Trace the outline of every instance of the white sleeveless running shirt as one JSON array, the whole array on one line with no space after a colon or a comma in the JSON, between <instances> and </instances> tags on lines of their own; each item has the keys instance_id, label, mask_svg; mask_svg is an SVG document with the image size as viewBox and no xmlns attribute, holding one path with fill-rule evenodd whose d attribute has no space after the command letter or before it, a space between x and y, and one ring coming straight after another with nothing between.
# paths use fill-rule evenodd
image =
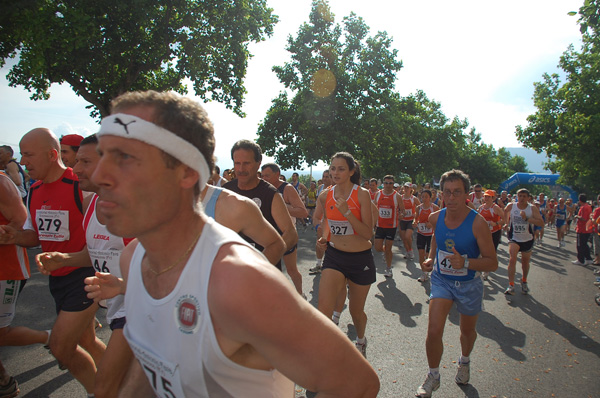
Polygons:
<instances>
[{"instance_id":1,"label":"white sleeveless running shirt","mask_svg":"<svg viewBox=\"0 0 600 398\"><path fill-rule=\"evenodd\" d=\"M509 238L516 242L527 242L533 240L533 233L532 228L528 222L521 217L520 213L522 209L518 208L517 202L515 202L511 208L510 217L510 223ZM523 209L528 219L532 216L532 207L528 202L526 209Z\"/></svg>"},{"instance_id":2,"label":"white sleeveless running shirt","mask_svg":"<svg viewBox=\"0 0 600 398\"><path fill-rule=\"evenodd\" d=\"M124 332L128 342L158 396L172 398L195 397L266 397L294 397L294 384L277 370L266 371L247 368L235 363L226 357L219 347L209 311L207 296L210 274L216 254L222 245L232 242L248 246L238 235L208 218L200 237L173 291L163 298L157 300L151 297L144 287L141 275L141 263L146 250L139 244L131 259L125 302L127 313L127 321Z\"/></svg>"},{"instance_id":3,"label":"white sleeveless running shirt","mask_svg":"<svg viewBox=\"0 0 600 398\"><path fill-rule=\"evenodd\" d=\"M121 253L125 247L124 239L110 233L105 226L99 222L96 213L96 203L98 196L94 193L95 196L91 201L84 218L84 227L86 235L86 242L88 250L94 269L99 272L109 273L121 279L121 273L119 261ZM115 319L125 317L124 298L123 294L107 300L107 313L106 317L109 324Z\"/></svg>"}]
</instances>

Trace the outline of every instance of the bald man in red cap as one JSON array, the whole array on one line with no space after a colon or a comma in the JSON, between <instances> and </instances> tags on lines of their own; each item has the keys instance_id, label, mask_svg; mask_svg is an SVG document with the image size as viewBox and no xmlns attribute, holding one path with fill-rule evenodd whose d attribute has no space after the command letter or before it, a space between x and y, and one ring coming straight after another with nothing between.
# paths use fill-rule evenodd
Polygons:
<instances>
[{"instance_id":1,"label":"bald man in red cap","mask_svg":"<svg viewBox=\"0 0 600 398\"><path fill-rule=\"evenodd\" d=\"M77 134L68 134L70 135L65 135L60 138L61 152L61 157L64 165L68 167L73 168L75 164L75 158L81 142L85 138Z\"/></svg>"}]
</instances>

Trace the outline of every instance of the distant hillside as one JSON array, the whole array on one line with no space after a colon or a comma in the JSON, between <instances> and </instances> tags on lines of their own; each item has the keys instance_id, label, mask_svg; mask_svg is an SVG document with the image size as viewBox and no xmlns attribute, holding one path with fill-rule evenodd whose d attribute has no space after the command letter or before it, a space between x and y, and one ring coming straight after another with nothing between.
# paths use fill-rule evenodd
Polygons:
<instances>
[{"instance_id":1,"label":"distant hillside","mask_svg":"<svg viewBox=\"0 0 600 398\"><path fill-rule=\"evenodd\" d=\"M518 155L524 158L530 171L536 173L545 173L550 174L550 171L544 169L544 164L547 160L545 152L539 154L535 151L531 149L519 147L512 148L506 148L512 156Z\"/></svg>"}]
</instances>

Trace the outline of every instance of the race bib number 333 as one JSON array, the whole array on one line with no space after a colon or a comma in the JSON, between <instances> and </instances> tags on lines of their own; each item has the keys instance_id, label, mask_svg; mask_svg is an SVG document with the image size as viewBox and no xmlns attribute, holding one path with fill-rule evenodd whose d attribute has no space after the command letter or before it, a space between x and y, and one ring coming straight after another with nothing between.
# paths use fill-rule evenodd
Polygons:
<instances>
[{"instance_id":1,"label":"race bib number 333","mask_svg":"<svg viewBox=\"0 0 600 398\"><path fill-rule=\"evenodd\" d=\"M69 212L64 210L40 210L42 209L36 211L36 223L40 240L49 241L66 241L70 239L69 228Z\"/></svg>"}]
</instances>

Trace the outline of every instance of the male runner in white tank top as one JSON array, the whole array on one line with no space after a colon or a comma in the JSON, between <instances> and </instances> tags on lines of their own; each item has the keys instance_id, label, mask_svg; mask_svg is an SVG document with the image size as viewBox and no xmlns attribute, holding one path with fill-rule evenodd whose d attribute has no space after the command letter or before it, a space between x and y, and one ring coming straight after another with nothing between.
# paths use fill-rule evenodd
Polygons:
<instances>
[{"instance_id":1,"label":"male runner in white tank top","mask_svg":"<svg viewBox=\"0 0 600 398\"><path fill-rule=\"evenodd\" d=\"M136 92L126 94L112 102L112 115L104 119L98 136L101 159L92 179L101 188L97 210L106 217L108 230L119 236L136 236L140 242L134 249L131 243L121 257L122 276L127 281L125 334L136 356L126 388L120 392L125 396L176 396L265 397L294 396L293 382L325 396L376 397L379 387L377 375L344 334L294 291L284 276L236 234L210 220L196 205L200 191L208 179L212 164L214 145L213 130L204 110L192 100L172 93Z\"/></svg>"}]
</instances>

